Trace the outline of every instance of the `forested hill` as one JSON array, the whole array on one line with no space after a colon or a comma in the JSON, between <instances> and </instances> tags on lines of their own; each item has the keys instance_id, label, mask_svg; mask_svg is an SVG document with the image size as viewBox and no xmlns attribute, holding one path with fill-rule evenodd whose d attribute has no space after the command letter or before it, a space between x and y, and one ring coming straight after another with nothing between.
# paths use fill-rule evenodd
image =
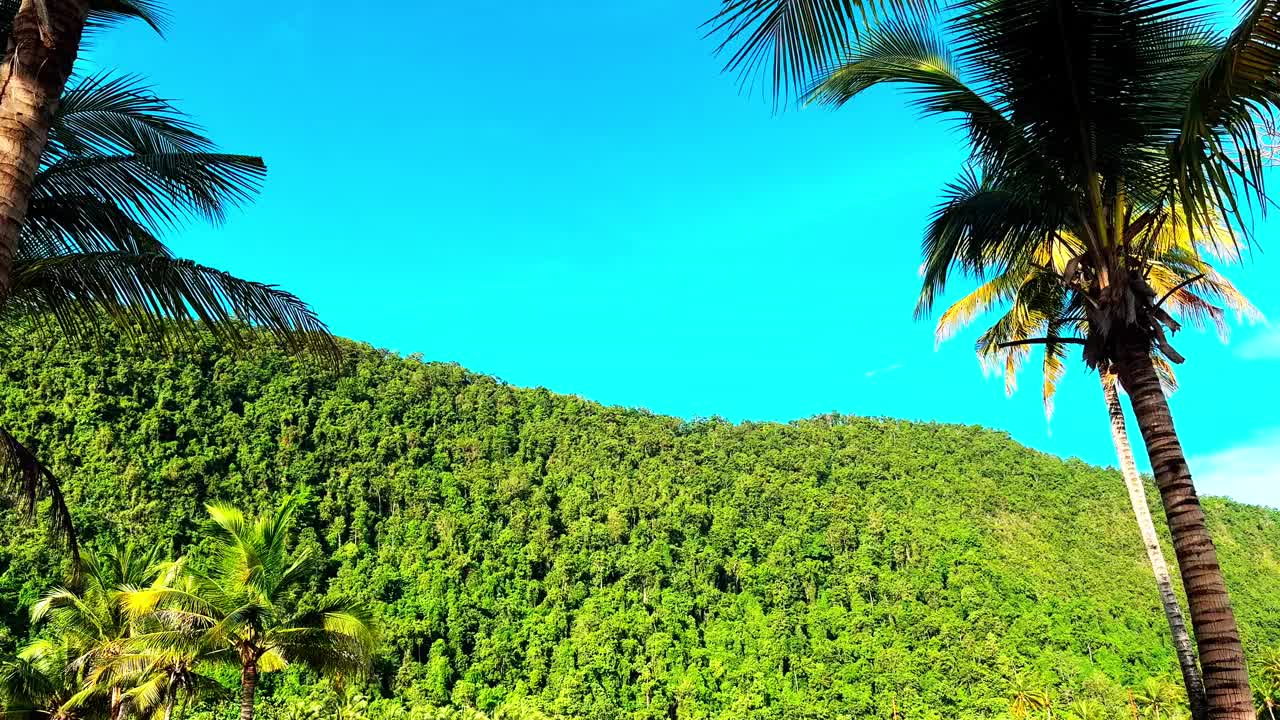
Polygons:
<instances>
[{"instance_id":1,"label":"forested hill","mask_svg":"<svg viewBox=\"0 0 1280 720\"><path fill-rule=\"evenodd\" d=\"M1093 696L1118 718L1127 717L1125 690L1152 676L1175 677L1177 665L1118 473L1029 451L998 432L978 428L835 416L784 424L689 422L502 383L452 365L431 364L353 345L340 373L311 368L265 347L236 356L212 350L159 360L125 348L78 349L17 339L0 348L0 407L5 427L35 444L65 482L70 504L89 543L126 540L190 551L208 500L226 500L259 510L291 492L306 501L298 539L329 560L314 586L371 600L382 623L381 688L416 703L492 705L512 693L526 695L548 710L591 718L890 718L977 717L1003 712L1010 679L1024 671L1060 702ZM1280 513L1210 499L1207 507L1250 652L1280 643ZM7 508L0 516L0 653L27 635L25 607L57 579L63 555ZM296 681L284 673L267 682L277 693Z\"/></svg>"}]
</instances>

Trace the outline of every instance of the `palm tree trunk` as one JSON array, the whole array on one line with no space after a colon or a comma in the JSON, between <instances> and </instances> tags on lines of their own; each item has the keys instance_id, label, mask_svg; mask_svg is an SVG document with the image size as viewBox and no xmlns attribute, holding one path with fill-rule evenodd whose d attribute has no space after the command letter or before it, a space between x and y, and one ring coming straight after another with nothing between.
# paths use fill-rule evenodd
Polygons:
<instances>
[{"instance_id":1,"label":"palm tree trunk","mask_svg":"<svg viewBox=\"0 0 1280 720\"><path fill-rule=\"evenodd\" d=\"M1143 482L1137 470L1127 432L1126 423L1116 386L1116 376L1103 371L1100 375L1110 419L1112 438L1132 507L1155 579L1182 673L1193 720L1208 720L1204 687L1195 652L1171 579L1150 511Z\"/></svg>"},{"instance_id":2,"label":"palm tree trunk","mask_svg":"<svg viewBox=\"0 0 1280 720\"><path fill-rule=\"evenodd\" d=\"M171 698L170 700L166 702L163 714L163 720L171 720L174 707L176 700Z\"/></svg>"},{"instance_id":3,"label":"palm tree trunk","mask_svg":"<svg viewBox=\"0 0 1280 720\"><path fill-rule=\"evenodd\" d=\"M59 99L76 60L90 0L22 0L13 24L3 62L0 66L0 297L7 296L11 286L11 272L18 235L26 214L31 184L46 143L52 110Z\"/></svg>"},{"instance_id":4,"label":"palm tree trunk","mask_svg":"<svg viewBox=\"0 0 1280 720\"><path fill-rule=\"evenodd\" d=\"M1214 545L1209 535L1188 465L1175 430L1169 407L1150 357L1150 344L1135 338L1124 343L1118 353L1117 370L1130 399L1161 496L1187 599L1201 661L1209 720L1254 720L1254 710L1243 648Z\"/></svg>"},{"instance_id":5,"label":"palm tree trunk","mask_svg":"<svg viewBox=\"0 0 1280 720\"><path fill-rule=\"evenodd\" d=\"M240 720L252 720L254 716L254 703L259 672L255 661L244 662L242 670L242 688Z\"/></svg>"},{"instance_id":6,"label":"palm tree trunk","mask_svg":"<svg viewBox=\"0 0 1280 720\"><path fill-rule=\"evenodd\" d=\"M109 712L110 720L122 720L124 716L123 710L124 706L121 689L115 686L110 693L110 703Z\"/></svg>"}]
</instances>

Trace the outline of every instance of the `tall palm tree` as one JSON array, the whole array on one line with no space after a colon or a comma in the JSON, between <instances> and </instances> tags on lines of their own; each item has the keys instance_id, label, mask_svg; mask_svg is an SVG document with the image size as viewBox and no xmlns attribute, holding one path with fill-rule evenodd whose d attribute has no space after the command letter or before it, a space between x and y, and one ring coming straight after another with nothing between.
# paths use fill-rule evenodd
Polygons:
<instances>
[{"instance_id":1,"label":"tall palm tree","mask_svg":"<svg viewBox=\"0 0 1280 720\"><path fill-rule=\"evenodd\" d=\"M363 673L367 668L374 642L372 624L365 607L337 600L328 600L309 610L298 607L298 594L311 566L307 553L290 553L285 543L297 506L288 499L275 511L250 520L239 510L223 505L211 505L207 508L219 532L214 565L208 573L190 573L191 583L188 587L153 587L126 592L124 602L134 617L150 615L166 625L168 629L137 637L137 643L163 649L173 645L177 636L194 637L199 646L218 649L234 657L241 667L240 720L252 720L259 676L297 662L323 674Z\"/></svg>"},{"instance_id":2,"label":"tall palm tree","mask_svg":"<svg viewBox=\"0 0 1280 720\"><path fill-rule=\"evenodd\" d=\"M163 16L153 0L1 0L0 5L0 32L6 49L0 71L5 78L0 96L0 300L10 293L19 240L31 197L34 177L39 168L52 125L52 115L72 74L86 29L130 18L141 19L159 31Z\"/></svg>"},{"instance_id":3,"label":"tall palm tree","mask_svg":"<svg viewBox=\"0 0 1280 720\"><path fill-rule=\"evenodd\" d=\"M241 342L247 324L269 331L297 350L311 350L333 358L336 345L314 313L296 297L273 286L247 281L173 256L159 236L191 217L218 223L228 210L253 198L266 171L261 157L222 153L192 122L135 76L100 74L74 80L48 109L39 159L26 181L21 214L2 212L6 185L0 181L0 330L15 332L57 330L74 338L107 331L133 339L159 339L164 345L187 339L200 327L227 343ZM53 473L12 432L0 427L0 490L20 499L28 513L34 513L39 499L48 497L52 528L66 539L74 559L78 548L70 512ZM93 0L92 24L138 14L155 21L155 5L135 0ZM0 39L8 38L12 50L20 23L18 3L0 0ZM17 237L6 241L6 221L20 219ZM0 167L4 166L4 124L0 121ZM0 96L0 119L10 94Z\"/></svg>"},{"instance_id":4,"label":"tall palm tree","mask_svg":"<svg viewBox=\"0 0 1280 720\"><path fill-rule=\"evenodd\" d=\"M937 321L937 340L944 341L979 315L1008 307L996 322L981 336L976 347L985 367L1002 369L1009 393L1015 388L1017 371L1028 356L1028 346L1023 343L1037 336L1061 337L1068 330L1088 331L1082 312L1070 304L1071 296L1062 292L1045 292L1045 279L1061 285L1065 279L1063 274L1075 253L1070 244L1055 238L1049 241L1030 266L1010 268L954 303ZM1199 255L1195 244L1180 222L1165 223L1153 245L1161 256L1153 261L1148 280L1168 305L1171 313L1199 324L1212 322L1224 337L1227 330L1224 309L1213 302L1253 319L1260 317L1253 305L1224 277ZM1136 467L1113 374L1102 367L1099 374L1109 417L1113 442L1129 498L1158 588L1194 718L1201 720L1207 718L1203 684L1195 653L1151 516L1144 485ZM1052 414L1054 396L1064 369L1065 343L1048 341L1044 346L1043 395L1047 416ZM1173 370L1157 356L1153 359L1160 369L1167 387L1174 387Z\"/></svg>"},{"instance_id":5,"label":"tall palm tree","mask_svg":"<svg viewBox=\"0 0 1280 720\"><path fill-rule=\"evenodd\" d=\"M1269 1L1252 4L1232 33L1221 35L1205 17L1167 0L967 0L944 20L889 20L865 32L842 64L814 88L814 99L840 105L878 83L905 83L924 112L958 116L972 148L971 166L949 189L925 232L922 294L916 313L928 313L954 273L988 279L1013 266L1028 265L1049 238L1077 244L1064 281L1045 280L1042 291L1067 294L1083 316L1087 332L1075 340L1041 339L1042 343L1082 343L1084 360L1092 367L1114 369L1128 393L1164 505L1197 640L1211 719L1246 719L1254 712L1240 637L1221 570L1152 355L1156 351L1175 364L1184 360L1168 339L1179 327L1148 282L1161 225L1181 216L1192 237L1204 238L1219 219L1228 222L1236 242L1251 241L1245 215L1250 204L1265 204L1257 113L1280 104L1280 13Z\"/></svg>"}]
</instances>

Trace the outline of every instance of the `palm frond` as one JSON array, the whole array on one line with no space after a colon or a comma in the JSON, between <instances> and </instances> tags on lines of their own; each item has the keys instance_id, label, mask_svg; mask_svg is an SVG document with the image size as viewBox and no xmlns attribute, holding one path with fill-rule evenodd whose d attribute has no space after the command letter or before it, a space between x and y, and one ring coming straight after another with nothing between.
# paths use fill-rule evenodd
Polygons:
<instances>
[{"instance_id":1,"label":"palm frond","mask_svg":"<svg viewBox=\"0 0 1280 720\"><path fill-rule=\"evenodd\" d=\"M1243 189L1264 212L1268 204L1262 171L1265 164L1263 140L1259 133L1260 117L1272 117L1280 107L1280 4L1274 0L1252 0L1240 21L1224 41L1216 43L1192 86L1173 153L1177 198L1192 217L1204 220L1240 215L1237 194Z\"/></svg>"},{"instance_id":2,"label":"palm frond","mask_svg":"<svg viewBox=\"0 0 1280 720\"><path fill-rule=\"evenodd\" d=\"M78 535L58 479L39 459L34 453L20 442L6 429L0 427L0 487L16 499L28 514L34 514L39 500L46 497L50 500L49 519L51 530L66 542L73 564L78 564L80 560Z\"/></svg>"},{"instance_id":3,"label":"palm frond","mask_svg":"<svg viewBox=\"0 0 1280 720\"><path fill-rule=\"evenodd\" d=\"M879 16L896 16L925 11L932 6L931 0L722 0L721 11L704 23L708 35L721 37L716 53L728 55L724 71L737 73L744 85L763 72L770 82L775 102L795 88L802 88L823 68L830 67L862 28L870 24Z\"/></svg>"},{"instance_id":4,"label":"palm frond","mask_svg":"<svg viewBox=\"0 0 1280 720\"><path fill-rule=\"evenodd\" d=\"M40 170L33 180L32 198L53 198L65 196L94 195L123 209L140 222L152 226L178 226L187 216L195 216L215 223L223 221L227 209L247 202L256 193L265 174L265 165L260 157L243 155L201 152L177 151L110 155L70 155L58 158Z\"/></svg>"},{"instance_id":5,"label":"palm frond","mask_svg":"<svg viewBox=\"0 0 1280 720\"><path fill-rule=\"evenodd\" d=\"M163 5L155 0L91 0L89 17L86 23L86 32L106 29L130 20L139 20L150 26L157 34L163 34L168 22L168 14Z\"/></svg>"},{"instance_id":6,"label":"palm frond","mask_svg":"<svg viewBox=\"0 0 1280 720\"><path fill-rule=\"evenodd\" d=\"M327 358L337 358L337 346L325 327L305 303L275 286L242 280L221 271L161 255L142 255L124 252L81 253L15 264L13 294L4 310L7 315L53 320L61 331L76 338L98 332L104 319L117 331L134 340L141 335L182 342L192 339L201 326L220 340L238 346L245 343L245 326L266 330L296 351L310 351Z\"/></svg>"},{"instance_id":7,"label":"palm frond","mask_svg":"<svg viewBox=\"0 0 1280 720\"><path fill-rule=\"evenodd\" d=\"M979 178L973 170L967 168L963 174L946 188L943 201L935 212L926 230L923 245L922 288L916 308L916 317L922 317L930 312L936 299L944 290L951 272L958 269L969 275L999 274L1018 258L1025 256L1044 244L1055 228L1061 224L1055 214L1053 205L1043 206L1026 192L1009 190Z\"/></svg>"},{"instance_id":8,"label":"palm frond","mask_svg":"<svg viewBox=\"0 0 1280 720\"><path fill-rule=\"evenodd\" d=\"M844 105L866 90L881 84L903 85L911 95L914 104L926 115L939 115L956 119L969 136L974 157L980 158L998 152L1009 154L1021 143L1019 131L990 101L962 80L945 40L928 20L916 18L894 18L872 27L840 60L839 64L821 73L819 82L811 86L805 94L809 101L836 107Z\"/></svg>"}]
</instances>

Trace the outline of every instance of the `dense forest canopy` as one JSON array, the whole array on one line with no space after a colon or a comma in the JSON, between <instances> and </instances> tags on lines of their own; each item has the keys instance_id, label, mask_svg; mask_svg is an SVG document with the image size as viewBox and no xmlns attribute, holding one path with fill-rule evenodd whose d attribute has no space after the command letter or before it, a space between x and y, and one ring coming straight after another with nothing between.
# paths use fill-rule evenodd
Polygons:
<instances>
[{"instance_id":1,"label":"dense forest canopy","mask_svg":"<svg viewBox=\"0 0 1280 720\"><path fill-rule=\"evenodd\" d=\"M1119 473L1036 453L989 429L832 415L787 424L681 420L511 385L461 369L349 343L341 371L315 367L264 344L237 355L206 346L163 358L122 345L72 346L60 340L13 338L0 351L0 408L4 425L32 444L59 474L88 546L130 542L202 558L206 503L218 500L261 511L291 494L301 502L295 542L327 560L309 581L311 591L370 602L382 631L370 694L401 698L407 704L490 708L520 696L550 713L588 718L931 718L1003 715L1014 683L1039 684L1058 705L1093 698L1118 720L1129 717L1128 689L1178 669ZM1280 644L1280 513L1211 498L1205 503L1250 654ZM7 506L0 515L0 653L8 654L32 633L26 609L66 571L64 552ZM308 692L309 678L290 671L264 676L266 702Z\"/></svg>"}]
</instances>

